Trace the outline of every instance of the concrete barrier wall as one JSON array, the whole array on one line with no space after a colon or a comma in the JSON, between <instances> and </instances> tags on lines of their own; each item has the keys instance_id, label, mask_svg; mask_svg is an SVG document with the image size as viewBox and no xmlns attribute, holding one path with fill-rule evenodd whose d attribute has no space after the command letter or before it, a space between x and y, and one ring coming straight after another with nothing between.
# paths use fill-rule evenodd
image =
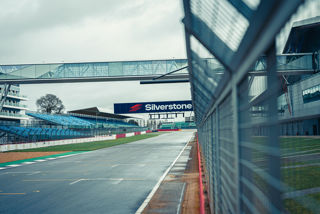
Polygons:
<instances>
[{"instance_id":1,"label":"concrete barrier wall","mask_svg":"<svg viewBox=\"0 0 320 214\"><path fill-rule=\"evenodd\" d=\"M134 135L141 135L141 132L134 132Z\"/></svg>"},{"instance_id":2,"label":"concrete barrier wall","mask_svg":"<svg viewBox=\"0 0 320 214\"><path fill-rule=\"evenodd\" d=\"M131 133L127 133L114 135L108 136L99 136L87 138L67 139L63 140L47 141L38 142L30 143L8 144L0 145L0 152L10 151L15 150L20 150L27 149L44 147L60 145L71 144L89 142L100 141L117 139L123 137L128 137L136 135L138 135L138 133L133 132ZM144 131L139 134L144 134L148 133L148 131Z\"/></svg>"},{"instance_id":3,"label":"concrete barrier wall","mask_svg":"<svg viewBox=\"0 0 320 214\"><path fill-rule=\"evenodd\" d=\"M134 131L133 133L126 133L126 137L130 137L135 135Z\"/></svg>"},{"instance_id":4,"label":"concrete barrier wall","mask_svg":"<svg viewBox=\"0 0 320 214\"><path fill-rule=\"evenodd\" d=\"M86 138L68 139L62 140L48 141L36 142L32 143L28 143L10 144L0 145L0 152L2 152L14 150L19 150L36 148L52 146L60 145L71 144L80 143L97 141L110 140L116 139L116 136L114 135L110 135L112 136L101 136Z\"/></svg>"},{"instance_id":5,"label":"concrete barrier wall","mask_svg":"<svg viewBox=\"0 0 320 214\"><path fill-rule=\"evenodd\" d=\"M124 133L120 134L116 134L116 139L123 138L127 137L126 136L126 134Z\"/></svg>"},{"instance_id":6,"label":"concrete barrier wall","mask_svg":"<svg viewBox=\"0 0 320 214\"><path fill-rule=\"evenodd\" d=\"M158 129L159 132L164 131L181 131L181 129Z\"/></svg>"}]
</instances>

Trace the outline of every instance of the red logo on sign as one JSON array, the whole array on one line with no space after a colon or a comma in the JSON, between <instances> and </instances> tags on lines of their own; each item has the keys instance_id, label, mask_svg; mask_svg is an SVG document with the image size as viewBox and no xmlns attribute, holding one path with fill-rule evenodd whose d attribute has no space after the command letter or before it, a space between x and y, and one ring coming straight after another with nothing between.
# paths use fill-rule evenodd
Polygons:
<instances>
[{"instance_id":1,"label":"red logo on sign","mask_svg":"<svg viewBox=\"0 0 320 214\"><path fill-rule=\"evenodd\" d=\"M131 107L130 108L129 112L134 112L140 110L142 108L142 104L137 104Z\"/></svg>"}]
</instances>

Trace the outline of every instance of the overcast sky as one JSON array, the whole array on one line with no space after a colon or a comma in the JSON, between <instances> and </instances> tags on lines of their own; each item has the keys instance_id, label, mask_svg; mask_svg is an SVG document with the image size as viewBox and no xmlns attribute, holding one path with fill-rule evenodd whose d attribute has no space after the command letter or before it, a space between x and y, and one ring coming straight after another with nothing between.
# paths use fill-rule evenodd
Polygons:
<instances>
[{"instance_id":1,"label":"overcast sky","mask_svg":"<svg viewBox=\"0 0 320 214\"><path fill-rule=\"evenodd\" d=\"M109 61L186 58L183 26L181 22L183 16L182 3L178 0L97 0L0 0L1 11L0 16L0 64L41 63L68 62ZM48 93L53 93L60 97L68 110L97 106L107 109L113 110L113 102L137 102L171 100L191 100L189 84L139 85L139 82L104 82L99 83L48 84L34 85L21 85L21 92L29 97L27 104L30 110L36 110L35 102L39 97Z\"/></svg>"}]
</instances>

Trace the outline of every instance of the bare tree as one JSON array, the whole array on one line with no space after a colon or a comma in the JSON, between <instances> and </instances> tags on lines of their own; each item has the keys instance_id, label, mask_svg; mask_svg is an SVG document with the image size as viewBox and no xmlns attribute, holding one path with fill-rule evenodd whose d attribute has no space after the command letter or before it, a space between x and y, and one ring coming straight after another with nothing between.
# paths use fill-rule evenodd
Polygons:
<instances>
[{"instance_id":1,"label":"bare tree","mask_svg":"<svg viewBox=\"0 0 320 214\"><path fill-rule=\"evenodd\" d=\"M62 102L56 95L50 94L45 94L47 95L43 96L36 101L36 105L37 105L39 111L45 113L63 113L64 108L65 108Z\"/></svg>"}]
</instances>

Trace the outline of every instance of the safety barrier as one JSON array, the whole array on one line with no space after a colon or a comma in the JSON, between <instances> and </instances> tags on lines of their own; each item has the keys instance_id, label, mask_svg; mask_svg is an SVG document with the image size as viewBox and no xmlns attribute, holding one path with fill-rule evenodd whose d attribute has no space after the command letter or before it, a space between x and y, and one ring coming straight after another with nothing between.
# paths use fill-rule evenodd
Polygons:
<instances>
[{"instance_id":1,"label":"safety barrier","mask_svg":"<svg viewBox=\"0 0 320 214\"><path fill-rule=\"evenodd\" d=\"M288 54L276 56L276 39L278 33L303 1L295 0L272 0L250 1L236 1L184 0L184 19L188 60L188 66L193 104L199 139L199 145L204 162L206 180L205 184L212 213L218 214L223 213L319 213L320 208L319 197L319 184L313 176L319 173L319 140L305 137L291 138L280 137L280 116L283 111L278 105L278 97L287 91L281 87L281 80L288 80L282 75L302 75L315 69L320 64L316 54ZM291 96L302 96L301 92L293 91ZM307 7L301 7L300 12Z\"/></svg>"},{"instance_id":2,"label":"safety barrier","mask_svg":"<svg viewBox=\"0 0 320 214\"><path fill-rule=\"evenodd\" d=\"M0 152L3 152L15 150L19 150L37 148L44 147L61 145L72 144L82 143L87 142L91 142L108 140L112 140L120 138L130 137L139 134L136 132L132 132L134 133L125 133L107 136L100 136L84 138L69 139L63 140L59 140L45 141L29 143L10 144L6 144L0 145ZM141 134L145 134L150 132L144 131L143 131L139 133Z\"/></svg>"},{"instance_id":3,"label":"safety barrier","mask_svg":"<svg viewBox=\"0 0 320 214\"><path fill-rule=\"evenodd\" d=\"M182 129L158 129L159 132L166 131L180 131Z\"/></svg>"}]
</instances>

